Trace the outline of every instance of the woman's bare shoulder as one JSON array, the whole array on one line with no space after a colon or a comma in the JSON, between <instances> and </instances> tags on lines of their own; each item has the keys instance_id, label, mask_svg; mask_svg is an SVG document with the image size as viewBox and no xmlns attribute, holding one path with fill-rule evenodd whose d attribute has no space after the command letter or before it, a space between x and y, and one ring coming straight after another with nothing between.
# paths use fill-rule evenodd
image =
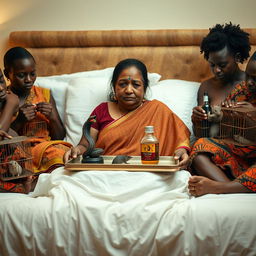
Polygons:
<instances>
[{"instance_id":1,"label":"woman's bare shoulder","mask_svg":"<svg viewBox=\"0 0 256 256\"><path fill-rule=\"evenodd\" d=\"M210 78L206 80L203 81L200 85L199 91L200 90L208 90L208 89L216 84L216 80L213 76L212 78Z\"/></svg>"},{"instance_id":2,"label":"woman's bare shoulder","mask_svg":"<svg viewBox=\"0 0 256 256\"><path fill-rule=\"evenodd\" d=\"M9 104L17 106L15 105L19 105L19 97L17 95L10 91L8 91L6 95L6 104L9 105Z\"/></svg>"}]
</instances>

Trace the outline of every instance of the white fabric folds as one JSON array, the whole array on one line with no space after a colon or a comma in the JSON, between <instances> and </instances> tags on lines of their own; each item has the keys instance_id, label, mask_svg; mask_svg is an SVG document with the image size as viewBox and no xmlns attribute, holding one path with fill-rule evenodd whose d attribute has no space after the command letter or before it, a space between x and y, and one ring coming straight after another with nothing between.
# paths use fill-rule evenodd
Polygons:
<instances>
[{"instance_id":1,"label":"white fabric folds","mask_svg":"<svg viewBox=\"0 0 256 256\"><path fill-rule=\"evenodd\" d=\"M160 174L140 172L112 172L84 171L71 173L62 168L58 168L51 174L41 174L35 190L31 195L24 195L0 194L0 255L25 255L135 255L249 255L254 255L256 248L255 194L210 195L197 198L190 197L187 191L187 182L190 175L187 171L181 171L171 174Z\"/></svg>"}]
</instances>

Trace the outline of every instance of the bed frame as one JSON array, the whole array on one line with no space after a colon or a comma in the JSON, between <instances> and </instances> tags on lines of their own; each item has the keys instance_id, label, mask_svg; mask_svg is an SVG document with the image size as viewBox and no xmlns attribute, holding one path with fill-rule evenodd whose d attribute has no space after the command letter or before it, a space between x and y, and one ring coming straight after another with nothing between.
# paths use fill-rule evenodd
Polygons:
<instances>
[{"instance_id":1,"label":"bed frame","mask_svg":"<svg viewBox=\"0 0 256 256\"><path fill-rule=\"evenodd\" d=\"M173 175L151 175L143 173L123 172L121 176L112 172L82 172L70 173L60 167L51 174L41 174L38 184L32 196L18 194L0 193L0 255L7 255L92 255L161 255L193 255L255 255L256 250L255 193L209 195L191 199L186 192L189 173L181 171ZM210 76L209 66L199 51L199 44L209 30L157 30L152 31L113 31L13 32L10 36L10 46L24 46L34 55L37 62L38 75L43 76L106 68L115 65L122 59L130 57L141 59L151 72L157 72L162 75L162 79L173 78L195 81L200 81ZM256 51L256 29L250 29L252 48ZM77 113L76 108L67 111ZM67 126L71 127L73 123L66 122Z\"/></svg>"},{"instance_id":2,"label":"bed frame","mask_svg":"<svg viewBox=\"0 0 256 256\"><path fill-rule=\"evenodd\" d=\"M22 46L28 49L34 56L37 62L37 68L38 76L46 76L90 70L95 70L114 66L121 60L127 58L136 58L141 60L147 65L149 72L156 72L162 75L162 79L168 78L195 81L202 81L211 75L208 64L200 53L199 47L202 39L209 31L204 29L184 30L174 30L129 30L107 31L20 31L11 33L9 39L9 47ZM256 48L256 29L244 29L251 34L250 40L252 45L252 53Z\"/></svg>"}]
</instances>

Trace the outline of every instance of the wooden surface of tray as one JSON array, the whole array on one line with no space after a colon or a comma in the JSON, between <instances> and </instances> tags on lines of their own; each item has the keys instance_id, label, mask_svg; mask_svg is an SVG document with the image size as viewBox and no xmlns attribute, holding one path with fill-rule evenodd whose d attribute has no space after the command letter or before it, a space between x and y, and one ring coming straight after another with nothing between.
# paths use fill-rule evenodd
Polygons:
<instances>
[{"instance_id":1,"label":"wooden surface of tray","mask_svg":"<svg viewBox=\"0 0 256 256\"><path fill-rule=\"evenodd\" d=\"M116 157L114 156L103 156L104 160L104 164L81 163L82 158L81 156L68 162L65 166L66 169L70 171L88 171L92 170L109 171L123 171L146 172L174 172L179 170L178 164L178 160L174 160L173 156L160 156L159 163L157 164L142 164L141 161L141 157L139 156L133 156L129 161L128 159L127 164L112 164L112 160Z\"/></svg>"}]
</instances>

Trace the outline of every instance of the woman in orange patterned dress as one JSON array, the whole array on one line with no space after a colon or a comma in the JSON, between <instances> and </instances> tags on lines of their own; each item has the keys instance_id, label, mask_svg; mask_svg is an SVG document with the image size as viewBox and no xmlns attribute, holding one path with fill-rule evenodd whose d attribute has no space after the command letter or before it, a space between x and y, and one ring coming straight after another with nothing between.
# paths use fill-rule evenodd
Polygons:
<instances>
[{"instance_id":1,"label":"woman in orange patterned dress","mask_svg":"<svg viewBox=\"0 0 256 256\"><path fill-rule=\"evenodd\" d=\"M200 138L194 145L192 149L191 156L192 164L193 168L197 174L203 176L194 176L189 179L189 190L191 194L198 196L210 193L237 193L256 192L256 145L249 145L247 146L237 145L212 138ZM247 95L244 95L244 91L241 92L242 97L246 96L247 101L233 102L228 99L224 104L225 106L240 107L248 107L256 110L256 51L250 59L246 68L246 89ZM237 93L236 97L239 97L239 93Z\"/></svg>"},{"instance_id":2,"label":"woman in orange patterned dress","mask_svg":"<svg viewBox=\"0 0 256 256\"><path fill-rule=\"evenodd\" d=\"M10 84L9 88L11 92L17 95L19 99L19 112L16 119L12 123L11 127L20 135L33 136L29 139L32 145L33 169L33 173L38 173L50 171L58 166L63 165L63 155L68 150L71 145L61 140L65 137L65 130L58 114L54 99L51 95L50 90L34 86L34 82L36 78L36 65L33 56L25 49L21 47L14 47L7 51L4 57L4 75L10 80ZM15 185L10 189L6 189L15 192Z\"/></svg>"}]
</instances>

